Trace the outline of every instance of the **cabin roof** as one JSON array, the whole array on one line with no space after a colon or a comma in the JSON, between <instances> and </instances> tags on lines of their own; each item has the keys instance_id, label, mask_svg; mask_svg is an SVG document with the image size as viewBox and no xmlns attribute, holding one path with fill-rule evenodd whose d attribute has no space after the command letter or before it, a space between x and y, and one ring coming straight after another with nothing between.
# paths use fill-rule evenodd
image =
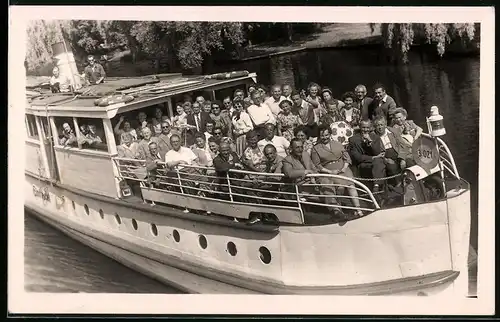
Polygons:
<instances>
[{"instance_id":1,"label":"cabin roof","mask_svg":"<svg viewBox=\"0 0 500 322\"><path fill-rule=\"evenodd\" d=\"M185 76L181 74L163 74L140 77L125 77L107 78L104 83L97 85L93 85L87 86L74 93L59 93L55 94L48 91L48 81L44 78L39 78L40 82L37 85L37 79L31 78L27 83L27 96L30 108L34 110L40 110L39 106L50 111L64 111L67 113L72 110L80 112L84 110L91 113L93 110L97 112L114 109L113 117L121 107L126 106L127 111L142 107L140 103L151 102L155 104L153 101L175 95L205 89L213 89L225 84L229 87L253 78L257 75L246 72L246 76L242 76L228 79L209 79L204 76ZM121 103L118 107L111 105L104 107L97 106L95 103L96 99L115 94L122 94L134 96L134 99L128 103Z\"/></svg>"}]
</instances>

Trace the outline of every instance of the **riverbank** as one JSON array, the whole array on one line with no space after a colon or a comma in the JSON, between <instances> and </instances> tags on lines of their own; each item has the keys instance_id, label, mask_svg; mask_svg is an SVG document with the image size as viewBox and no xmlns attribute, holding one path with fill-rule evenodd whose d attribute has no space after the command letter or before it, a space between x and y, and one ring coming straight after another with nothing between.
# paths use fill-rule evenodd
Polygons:
<instances>
[{"instance_id":1,"label":"riverbank","mask_svg":"<svg viewBox=\"0 0 500 322\"><path fill-rule=\"evenodd\" d=\"M373 32L369 23L361 23L355 24L349 23L337 23L333 24L325 24L320 31L309 35L296 35L292 43L285 43L282 41L278 41L244 47L239 54L239 58L235 61L243 61L263 58L271 56L299 51L308 49L331 48L375 44L382 44L382 37L380 28L380 24L375 25Z\"/></svg>"}]
</instances>

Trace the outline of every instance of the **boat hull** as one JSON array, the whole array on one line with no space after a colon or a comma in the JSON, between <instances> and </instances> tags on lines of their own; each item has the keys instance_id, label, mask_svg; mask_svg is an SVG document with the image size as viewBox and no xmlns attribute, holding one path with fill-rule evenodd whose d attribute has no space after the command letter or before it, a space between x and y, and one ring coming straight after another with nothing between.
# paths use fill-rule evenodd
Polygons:
<instances>
[{"instance_id":1,"label":"boat hull","mask_svg":"<svg viewBox=\"0 0 500 322\"><path fill-rule=\"evenodd\" d=\"M320 244L315 236L325 231L325 237L332 233L327 225L317 229L311 226L305 230L297 226L268 228L237 225L228 220L226 225L209 218L201 218L172 209L170 213L162 213L150 205L131 206L118 200L102 198L59 185L50 185L27 174L25 208L41 219L69 236L131 268L182 291L188 293L256 294L320 294L343 295L414 295L455 294L462 291L462 280L467 280L467 267L463 270L459 264L440 262L434 271L425 271L415 276L408 275L397 278L390 278L371 281L367 275L363 280L356 276L343 279L363 282L335 285L333 277L325 275L325 285L321 285L304 271L309 269L310 275L324 273L325 268L313 263L308 267L302 266L293 271L294 260L290 258L292 252L286 248L294 247L292 240L305 244L307 240ZM455 238L456 251L462 253L463 238L467 238L468 250L468 233L462 233L467 224L462 217L457 226L461 233L450 234ZM263 246L274 256L270 263L264 264L266 252L259 252ZM335 270L346 265L337 261ZM460 197L468 199L468 191ZM449 256L453 257L453 249L449 248ZM303 241L295 234L302 234ZM43 191L48 197L42 198ZM234 248L228 246L233 242ZM325 256L327 263L331 260Z\"/></svg>"}]
</instances>

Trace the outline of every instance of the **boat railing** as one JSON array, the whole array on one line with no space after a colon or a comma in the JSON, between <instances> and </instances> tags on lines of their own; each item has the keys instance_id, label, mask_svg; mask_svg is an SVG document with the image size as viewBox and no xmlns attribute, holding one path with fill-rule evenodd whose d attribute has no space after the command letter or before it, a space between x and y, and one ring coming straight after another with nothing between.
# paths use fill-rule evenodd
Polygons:
<instances>
[{"instance_id":1,"label":"boat railing","mask_svg":"<svg viewBox=\"0 0 500 322\"><path fill-rule=\"evenodd\" d=\"M346 210L360 210L364 212L372 212L380 208L379 204L373 194L367 186L357 180L337 175L323 174L310 174L305 177L307 183L301 184L296 184L290 181L282 173L266 173L232 169L224 174L219 173L212 167L185 164L178 166L170 167L164 162L158 162L155 170L148 171L144 160L129 159L116 157L112 158L118 167L119 179L138 181L143 189L148 189L191 196L193 197L223 200L233 203L256 205L263 205L287 209L295 209L301 212L313 208L318 212L325 212L335 204L327 200L333 198L337 201L334 206ZM337 193L339 188L348 189L355 189L358 193L358 197L353 197L346 193ZM323 180L325 178L342 179L344 184ZM357 199L359 206L354 206L353 199Z\"/></svg>"},{"instance_id":2,"label":"boat railing","mask_svg":"<svg viewBox=\"0 0 500 322\"><path fill-rule=\"evenodd\" d=\"M450 150L444 141L440 137L436 137L439 153L439 158L443 169L453 176L460 181L460 176L454 159L452 154ZM434 137L426 133L422 133L423 136L433 139Z\"/></svg>"}]
</instances>

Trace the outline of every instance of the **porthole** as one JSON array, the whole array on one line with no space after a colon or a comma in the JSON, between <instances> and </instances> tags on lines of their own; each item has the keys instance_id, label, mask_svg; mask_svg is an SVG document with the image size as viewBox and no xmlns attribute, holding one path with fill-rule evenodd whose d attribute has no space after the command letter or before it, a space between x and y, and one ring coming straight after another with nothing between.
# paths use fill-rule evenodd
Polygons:
<instances>
[{"instance_id":1,"label":"porthole","mask_svg":"<svg viewBox=\"0 0 500 322\"><path fill-rule=\"evenodd\" d=\"M263 246L259 248L260 258L261 261L265 264L269 264L271 261L271 254L268 248Z\"/></svg>"},{"instance_id":2,"label":"porthole","mask_svg":"<svg viewBox=\"0 0 500 322\"><path fill-rule=\"evenodd\" d=\"M104 213L102 209L100 209L99 212L101 219L104 219Z\"/></svg>"},{"instance_id":3,"label":"porthole","mask_svg":"<svg viewBox=\"0 0 500 322\"><path fill-rule=\"evenodd\" d=\"M86 214L89 215L90 213L89 212L89 208L86 203L85 205L84 203L84 209Z\"/></svg>"},{"instance_id":4,"label":"porthole","mask_svg":"<svg viewBox=\"0 0 500 322\"><path fill-rule=\"evenodd\" d=\"M231 256L235 256L237 254L237 250L236 245L232 242L228 242L227 245L227 250Z\"/></svg>"},{"instance_id":5,"label":"porthole","mask_svg":"<svg viewBox=\"0 0 500 322\"><path fill-rule=\"evenodd\" d=\"M151 226L151 231L154 236L158 236L158 230L156 225L152 223Z\"/></svg>"},{"instance_id":6,"label":"porthole","mask_svg":"<svg viewBox=\"0 0 500 322\"><path fill-rule=\"evenodd\" d=\"M199 244L202 249L206 249L208 244L207 241L206 237L203 235L199 235Z\"/></svg>"},{"instance_id":7,"label":"porthole","mask_svg":"<svg viewBox=\"0 0 500 322\"><path fill-rule=\"evenodd\" d=\"M121 225L121 220L120 216L116 213L115 214L115 219L118 225Z\"/></svg>"},{"instance_id":8,"label":"porthole","mask_svg":"<svg viewBox=\"0 0 500 322\"><path fill-rule=\"evenodd\" d=\"M180 235L178 231L174 229L173 232L173 237L176 242L180 242Z\"/></svg>"},{"instance_id":9,"label":"porthole","mask_svg":"<svg viewBox=\"0 0 500 322\"><path fill-rule=\"evenodd\" d=\"M76 210L76 206L74 201L72 201L72 206L74 210Z\"/></svg>"},{"instance_id":10,"label":"porthole","mask_svg":"<svg viewBox=\"0 0 500 322\"><path fill-rule=\"evenodd\" d=\"M132 219L132 225L135 231L136 230L138 229L138 225L136 220L134 219Z\"/></svg>"}]
</instances>

